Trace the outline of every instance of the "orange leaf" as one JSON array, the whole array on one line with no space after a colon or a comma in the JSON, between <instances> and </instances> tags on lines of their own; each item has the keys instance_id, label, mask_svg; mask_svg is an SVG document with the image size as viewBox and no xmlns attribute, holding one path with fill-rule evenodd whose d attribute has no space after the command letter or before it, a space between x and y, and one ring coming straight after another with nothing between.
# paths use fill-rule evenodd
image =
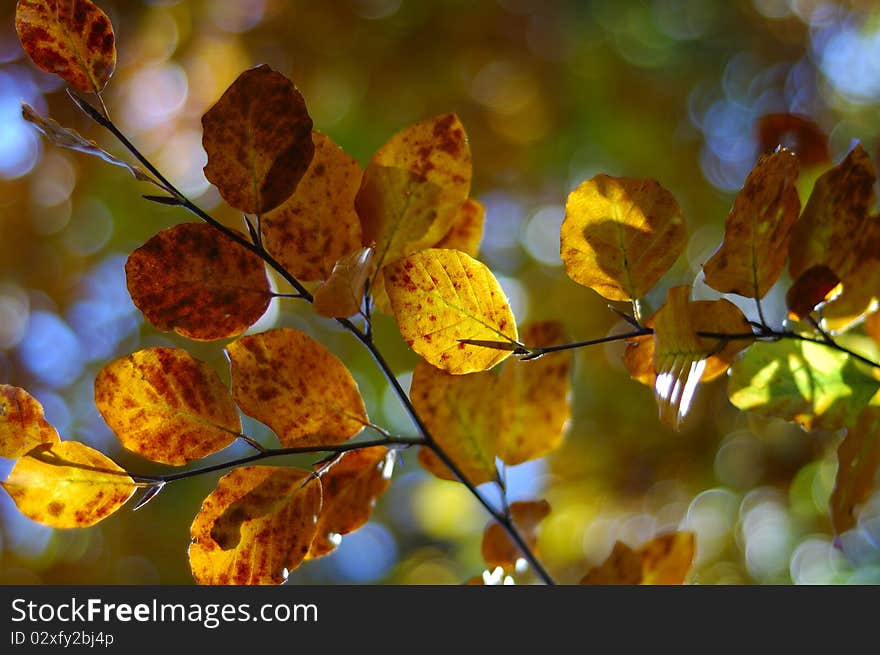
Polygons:
<instances>
[{"instance_id":1,"label":"orange leaf","mask_svg":"<svg viewBox=\"0 0 880 655\"><path fill-rule=\"evenodd\" d=\"M358 433L368 421L366 411L356 383L342 362L321 344L301 331L287 328L280 328L241 338L226 347L231 361L233 395L242 411L270 427L285 447L341 443Z\"/></svg>"},{"instance_id":2,"label":"orange leaf","mask_svg":"<svg viewBox=\"0 0 880 655\"><path fill-rule=\"evenodd\" d=\"M341 536L355 531L368 521L377 498L381 496L390 484L396 453L380 446L347 452L320 477L323 493L323 502L314 539L307 558L316 558L330 553L340 542Z\"/></svg>"},{"instance_id":3,"label":"orange leaf","mask_svg":"<svg viewBox=\"0 0 880 655\"><path fill-rule=\"evenodd\" d=\"M15 19L17 33L25 52L39 68L58 75L77 90L87 93L99 93L104 87L115 69L116 61L115 39L112 25L106 14L89 0L18 0Z\"/></svg>"},{"instance_id":4,"label":"orange leaf","mask_svg":"<svg viewBox=\"0 0 880 655\"><path fill-rule=\"evenodd\" d=\"M126 448L157 462L180 465L206 456L228 446L242 430L237 409L227 388L212 368L183 350L167 348L151 348L139 351L106 365L97 375L95 381L95 403L105 420Z\"/></svg>"},{"instance_id":5,"label":"orange leaf","mask_svg":"<svg viewBox=\"0 0 880 655\"><path fill-rule=\"evenodd\" d=\"M483 559L489 570L501 567L507 572L511 572L515 570L517 560L522 557L521 552L501 525L493 521L486 528L483 535L481 550ZM548 516L551 510L549 503L543 499L539 501L521 501L515 502L510 505L511 516L515 525L519 530L530 549L535 549L538 536L538 527L541 521Z\"/></svg>"},{"instance_id":6,"label":"orange leaf","mask_svg":"<svg viewBox=\"0 0 880 655\"><path fill-rule=\"evenodd\" d=\"M459 250L466 253L476 259L482 238L485 219L485 207L475 199L467 199L460 207L451 227L444 237L435 244L431 244L431 247Z\"/></svg>"},{"instance_id":7,"label":"orange leaf","mask_svg":"<svg viewBox=\"0 0 880 655\"><path fill-rule=\"evenodd\" d=\"M546 354L535 360L522 361L512 358L505 362L497 384L499 405L498 455L507 464L514 465L543 456L561 446L571 415L571 370L574 359L573 350ZM522 342L531 347L542 347L560 344L566 341L561 323L548 321L534 323L524 328L521 334Z\"/></svg>"},{"instance_id":8,"label":"orange leaf","mask_svg":"<svg viewBox=\"0 0 880 655\"><path fill-rule=\"evenodd\" d=\"M796 280L786 293L786 302L789 312L789 318L796 320L802 319L812 312L819 304L827 301L840 292L841 288L840 280L834 272L826 266L821 264L809 268Z\"/></svg>"},{"instance_id":9,"label":"orange leaf","mask_svg":"<svg viewBox=\"0 0 880 655\"><path fill-rule=\"evenodd\" d=\"M316 528L318 515L321 510L321 484L309 471L301 469L257 466L239 468L221 478L216 488L205 500L191 527L191 543L189 549L189 562L197 584L280 584L286 579L288 572L298 567L308 553Z\"/></svg>"},{"instance_id":10,"label":"orange leaf","mask_svg":"<svg viewBox=\"0 0 880 655\"><path fill-rule=\"evenodd\" d=\"M830 155L827 137L817 124L802 116L786 113L766 114L760 118L757 126L759 145L763 153L770 153L782 146L794 152L803 166L810 166L830 162Z\"/></svg>"},{"instance_id":11,"label":"orange leaf","mask_svg":"<svg viewBox=\"0 0 880 655\"><path fill-rule=\"evenodd\" d=\"M874 312L868 316L865 322L865 330L868 336L870 336L879 347L880 345L880 312Z\"/></svg>"},{"instance_id":12,"label":"orange leaf","mask_svg":"<svg viewBox=\"0 0 880 655\"><path fill-rule=\"evenodd\" d=\"M352 316L360 311L366 282L371 272L374 252L371 248L364 247L340 259L334 266L330 276L325 283L315 289L314 294L313 308L317 314L330 318Z\"/></svg>"},{"instance_id":13,"label":"orange leaf","mask_svg":"<svg viewBox=\"0 0 880 655\"><path fill-rule=\"evenodd\" d=\"M684 583L693 564L695 553L695 535L690 532L675 532L654 538L635 551L620 541L616 542L610 555L603 564L590 570L581 581L581 585L680 585Z\"/></svg>"},{"instance_id":14,"label":"orange leaf","mask_svg":"<svg viewBox=\"0 0 880 655\"><path fill-rule=\"evenodd\" d=\"M453 374L461 374L488 369L508 357L511 351L494 349L464 343L465 340L490 340L516 343L518 329L502 288L490 270L482 263L459 251L427 248L385 268L385 284L401 333L408 344L429 363Z\"/></svg>"},{"instance_id":15,"label":"orange leaf","mask_svg":"<svg viewBox=\"0 0 880 655\"><path fill-rule=\"evenodd\" d=\"M40 403L23 389L0 383L0 457L15 459L20 457L36 446L45 443L58 443L59 437L54 427L45 420L43 408Z\"/></svg>"},{"instance_id":16,"label":"orange leaf","mask_svg":"<svg viewBox=\"0 0 880 655\"><path fill-rule=\"evenodd\" d=\"M290 80L265 64L243 72L203 117L203 145L209 158L204 170L207 179L217 187L221 195L231 206L244 212L259 215L278 207L292 194L311 163L314 153L312 138L312 122L302 96Z\"/></svg>"},{"instance_id":17,"label":"orange leaf","mask_svg":"<svg viewBox=\"0 0 880 655\"><path fill-rule=\"evenodd\" d=\"M781 150L761 158L749 175L743 187L736 197L733 207L726 220L724 240L720 247L703 266L706 284L723 293L733 293L752 298L762 298L777 280L785 265L790 234L800 210L800 204L795 184L798 172L798 160L788 151Z\"/></svg>"},{"instance_id":18,"label":"orange leaf","mask_svg":"<svg viewBox=\"0 0 880 655\"><path fill-rule=\"evenodd\" d=\"M354 208L354 199L360 185L362 175L359 165L327 136L315 130L312 135L315 155L293 194L277 207L263 216L261 226L264 244L269 253L300 281L327 280L336 261L357 249L361 242L361 225Z\"/></svg>"},{"instance_id":19,"label":"orange leaf","mask_svg":"<svg viewBox=\"0 0 880 655\"><path fill-rule=\"evenodd\" d=\"M835 533L839 535L856 525L855 509L858 504L867 500L875 488L874 481L880 465L880 407L868 406L863 409L856 425L848 429L847 435L838 448L838 470L830 501L830 514Z\"/></svg>"},{"instance_id":20,"label":"orange leaf","mask_svg":"<svg viewBox=\"0 0 880 655\"><path fill-rule=\"evenodd\" d=\"M461 376L452 375L421 361L414 370L410 393L412 403L433 438L448 455L471 483L476 485L496 479L497 475L495 463L498 422L496 395L498 389L496 376L488 371ZM428 448L422 447L419 453L419 462L428 470L441 479L452 480L456 479L443 462Z\"/></svg>"},{"instance_id":21,"label":"orange leaf","mask_svg":"<svg viewBox=\"0 0 880 655\"><path fill-rule=\"evenodd\" d=\"M134 303L154 326L161 330L171 330L194 340L211 340L235 336L242 333L262 316L270 302L270 287L262 259L208 225L199 223L183 223L161 231L130 255L125 267L129 292Z\"/></svg>"},{"instance_id":22,"label":"orange leaf","mask_svg":"<svg viewBox=\"0 0 880 655\"><path fill-rule=\"evenodd\" d=\"M64 441L44 444L34 448L16 462L6 481L1 484L10 495L21 512L33 520L57 528L88 527L99 522L120 508L131 496L137 487L125 471L101 453L79 442Z\"/></svg>"},{"instance_id":23,"label":"orange leaf","mask_svg":"<svg viewBox=\"0 0 880 655\"><path fill-rule=\"evenodd\" d=\"M600 174L581 184L568 195L565 218L561 228L561 255L567 275L576 282L591 288L604 297L613 300L637 299L646 294L673 265L683 251L686 243L686 227L678 204L672 195L657 182L649 179L617 178Z\"/></svg>"}]
</instances>

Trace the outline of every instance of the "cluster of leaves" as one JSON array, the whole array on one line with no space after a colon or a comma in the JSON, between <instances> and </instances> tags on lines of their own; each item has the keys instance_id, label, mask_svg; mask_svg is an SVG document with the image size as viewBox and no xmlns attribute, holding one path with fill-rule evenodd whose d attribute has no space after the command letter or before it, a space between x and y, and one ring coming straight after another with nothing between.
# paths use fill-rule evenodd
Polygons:
<instances>
[{"instance_id":1,"label":"cluster of leaves","mask_svg":"<svg viewBox=\"0 0 880 655\"><path fill-rule=\"evenodd\" d=\"M512 580L523 557L546 582L551 580L535 556L538 530L551 507L542 499L490 507L476 486L493 483L505 492L500 467L543 457L561 445L571 414L569 399L573 349L613 339L629 341L623 362L634 378L654 388L661 421L679 428L701 383L729 372L729 399L738 408L796 422L808 429L847 429L830 513L838 533L854 525L856 506L868 496L880 459L880 378L877 364L834 340L870 315L875 333L880 281L880 219L874 214L874 168L861 146L819 177L802 212L796 180L808 154L778 149L760 159L733 203L721 246L704 266L705 283L719 292L755 299L759 321L751 321L728 299L693 301L690 286L673 286L652 316L641 317L641 301L674 265L687 245L686 223L675 197L654 180L596 175L570 193L560 236L562 261L570 278L614 302L631 302L630 332L591 341L568 342L558 321L518 326L495 275L477 258L485 211L470 195L471 156L464 128L452 113L424 120L399 132L375 153L364 170L326 135L314 130L303 98L291 81L265 65L243 72L203 118L206 175L229 205L243 213L245 232L222 225L191 203L119 132L101 101L99 110L72 93L80 109L119 138L140 165L126 164L72 131L25 108L25 115L57 145L100 156L163 190L148 200L183 207L204 221L164 229L131 254L125 270L132 300L154 326L196 340L234 339L225 346L231 365L231 391L208 365L181 349L151 347L105 365L95 380L95 404L124 447L154 461L177 467L216 452L241 438L256 454L221 465L156 476L135 475L80 442L60 440L36 401L20 388L0 386L0 455L18 460L4 485L24 515L57 528L93 525L118 509L141 488L140 507L176 479L233 467L206 499L192 524L189 557L194 578L201 583L278 583L305 560L330 553L341 537L363 525L390 482L396 448L419 446L419 462L436 476L464 483L492 515L483 540L485 583ZM60 75L77 91L99 95L115 66L115 46L108 18L90 1L20 0L15 20L22 44L36 65ZM305 332L284 328L243 336L277 295L298 299L345 328L371 352L419 430L417 439L398 437L371 423L356 384L343 362ZM696 552L692 533L660 535L636 551L619 543L606 563L586 574L584 584L684 583ZM421 357L407 397L372 340L372 312L393 313L403 339ZM791 325L775 330L765 320L760 302L786 271L792 280L787 296ZM269 426L281 447L269 450L242 432L239 411ZM250 464L279 454L326 452L310 469ZM291 293L274 292L266 266L291 287ZM352 440L367 428L381 438ZM776 117L777 122L790 131L792 118ZM768 141L780 142L770 122Z\"/></svg>"}]
</instances>

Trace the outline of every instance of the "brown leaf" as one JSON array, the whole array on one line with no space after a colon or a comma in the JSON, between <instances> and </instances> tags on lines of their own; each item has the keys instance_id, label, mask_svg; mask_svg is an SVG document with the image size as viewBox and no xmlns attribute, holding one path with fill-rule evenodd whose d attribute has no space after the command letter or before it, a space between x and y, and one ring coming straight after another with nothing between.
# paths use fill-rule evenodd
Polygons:
<instances>
[{"instance_id":1,"label":"brown leaf","mask_svg":"<svg viewBox=\"0 0 880 655\"><path fill-rule=\"evenodd\" d=\"M783 270L787 256L789 236L800 211L800 203L795 185L798 172L797 160L789 151L780 150L770 155L762 157L751 172L737 196L726 220L724 240L719 249L703 266L706 284L723 293L734 293L751 298L763 298L776 281Z\"/></svg>"},{"instance_id":2,"label":"brown leaf","mask_svg":"<svg viewBox=\"0 0 880 655\"><path fill-rule=\"evenodd\" d=\"M356 383L342 362L321 344L301 331L288 328L280 328L238 339L227 346L232 368L232 385L234 397L242 411L270 427L285 447L340 443L360 432L368 421L366 411Z\"/></svg>"},{"instance_id":3,"label":"brown leaf","mask_svg":"<svg viewBox=\"0 0 880 655\"><path fill-rule=\"evenodd\" d=\"M676 532L656 537L635 551L620 541L616 542L611 553L604 563L590 570L581 581L581 585L680 585L684 583L693 564L695 553L695 535L691 532Z\"/></svg>"},{"instance_id":4,"label":"brown leaf","mask_svg":"<svg viewBox=\"0 0 880 655\"><path fill-rule=\"evenodd\" d=\"M203 117L203 145L209 158L204 170L207 179L217 187L222 197L233 207L247 213L260 215L281 205L292 194L311 163L314 153L312 138L312 122L302 96L290 80L265 64L243 72Z\"/></svg>"},{"instance_id":5,"label":"brown leaf","mask_svg":"<svg viewBox=\"0 0 880 655\"><path fill-rule=\"evenodd\" d=\"M838 470L833 491L830 500L830 514L835 533L839 535L856 525L855 509L858 504L867 500L875 489L874 481L880 465L880 407L868 406L863 409L856 425L848 429L847 435L838 448Z\"/></svg>"},{"instance_id":6,"label":"brown leaf","mask_svg":"<svg viewBox=\"0 0 880 655\"><path fill-rule=\"evenodd\" d=\"M820 264L809 268L796 280L786 293L786 300L789 318L796 320L802 319L811 313L819 304L827 301L839 293L842 287L839 279L835 273L826 266Z\"/></svg>"},{"instance_id":7,"label":"brown leaf","mask_svg":"<svg viewBox=\"0 0 880 655\"><path fill-rule=\"evenodd\" d=\"M99 93L104 87L115 69L116 61L115 39L112 25L106 14L89 0L18 0L15 19L17 33L25 52L39 68L58 75L77 90L87 93Z\"/></svg>"},{"instance_id":8,"label":"brown leaf","mask_svg":"<svg viewBox=\"0 0 880 655\"><path fill-rule=\"evenodd\" d=\"M189 549L189 562L197 584L280 584L286 579L288 572L298 567L307 554L314 535L321 506L321 484L309 471L301 469L257 466L239 468L221 478L216 488L205 500L191 527L191 543Z\"/></svg>"},{"instance_id":9,"label":"brown leaf","mask_svg":"<svg viewBox=\"0 0 880 655\"><path fill-rule=\"evenodd\" d=\"M368 521L377 498L381 496L390 484L396 453L380 446L347 452L324 473L320 477L323 493L323 502L314 539L307 558L316 558L330 553L336 548L342 535L348 534L358 529Z\"/></svg>"},{"instance_id":10,"label":"brown leaf","mask_svg":"<svg viewBox=\"0 0 880 655\"><path fill-rule=\"evenodd\" d=\"M868 316L865 322L865 330L868 336L870 336L879 347L880 345L880 312L874 312Z\"/></svg>"},{"instance_id":11,"label":"brown leaf","mask_svg":"<svg viewBox=\"0 0 880 655\"><path fill-rule=\"evenodd\" d=\"M342 258L334 265L332 273L325 283L315 289L314 294L313 308L317 314L330 318L352 316L360 311L366 282L371 272L374 253L373 249L364 247Z\"/></svg>"},{"instance_id":12,"label":"brown leaf","mask_svg":"<svg viewBox=\"0 0 880 655\"><path fill-rule=\"evenodd\" d=\"M261 226L264 245L269 253L300 281L327 280L336 261L358 249L361 243L361 224L354 207L354 200L361 182L362 173L358 163L325 135L316 131L312 135L314 146L314 158L291 196L276 208L263 216Z\"/></svg>"},{"instance_id":13,"label":"brown leaf","mask_svg":"<svg viewBox=\"0 0 880 655\"><path fill-rule=\"evenodd\" d=\"M7 479L2 485L10 495L21 512L34 521L57 528L89 527L106 518L121 507L131 496L137 487L125 471L101 453L79 442L64 441L43 444L34 448L17 460Z\"/></svg>"},{"instance_id":14,"label":"brown leaf","mask_svg":"<svg viewBox=\"0 0 880 655\"><path fill-rule=\"evenodd\" d=\"M515 571L517 560L522 557L522 553L500 524L493 521L486 528L483 535L481 549L482 557L489 570L501 567L508 573ZM538 526L549 514L551 510L549 503L543 499L538 501L517 501L510 505L511 516L515 525L519 530L530 549L534 550L536 546L538 537Z\"/></svg>"},{"instance_id":15,"label":"brown leaf","mask_svg":"<svg viewBox=\"0 0 880 655\"><path fill-rule=\"evenodd\" d=\"M183 223L161 231L130 255L125 267L129 292L134 303L154 326L161 330L170 330L194 340L212 340L235 336L243 332L261 317L268 307L271 298L269 282L261 259L207 224L197 223Z\"/></svg>"},{"instance_id":16,"label":"brown leaf","mask_svg":"<svg viewBox=\"0 0 880 655\"><path fill-rule=\"evenodd\" d=\"M580 581L580 585L636 585L641 584L643 575L642 566L642 556L622 542L616 541L610 555L602 564L591 569Z\"/></svg>"},{"instance_id":17,"label":"brown leaf","mask_svg":"<svg viewBox=\"0 0 880 655\"><path fill-rule=\"evenodd\" d=\"M168 348L151 348L139 351L106 365L97 375L95 381L95 403L107 423L126 448L154 461L175 465L181 465L218 451L229 445L242 430L235 403L216 371L184 350Z\"/></svg>"},{"instance_id":18,"label":"brown leaf","mask_svg":"<svg viewBox=\"0 0 880 655\"><path fill-rule=\"evenodd\" d=\"M51 444L59 442L59 437L54 427L46 421L42 405L23 389L0 383L0 457L17 459L36 446L45 443Z\"/></svg>"},{"instance_id":19,"label":"brown leaf","mask_svg":"<svg viewBox=\"0 0 880 655\"><path fill-rule=\"evenodd\" d=\"M805 117L788 113L775 113L762 116L758 121L757 127L759 146L764 153L773 153L780 145L794 152L804 167L827 163L831 161L827 137L817 124Z\"/></svg>"}]
</instances>

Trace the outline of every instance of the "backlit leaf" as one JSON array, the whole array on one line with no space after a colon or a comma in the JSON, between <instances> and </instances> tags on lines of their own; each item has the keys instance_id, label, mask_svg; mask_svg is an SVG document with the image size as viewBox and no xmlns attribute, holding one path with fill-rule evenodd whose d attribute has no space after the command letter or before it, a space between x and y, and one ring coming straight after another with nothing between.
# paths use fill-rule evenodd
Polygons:
<instances>
[{"instance_id":1,"label":"backlit leaf","mask_svg":"<svg viewBox=\"0 0 880 655\"><path fill-rule=\"evenodd\" d=\"M396 319L402 335L409 345L429 363L450 373L461 374L489 369L510 355L510 351L492 349L461 343L463 339L517 341L517 330L515 321L500 284L485 265L462 252L443 249L426 249L410 256L385 268L385 283Z\"/></svg>"},{"instance_id":2,"label":"backlit leaf","mask_svg":"<svg viewBox=\"0 0 880 655\"><path fill-rule=\"evenodd\" d=\"M471 178L471 155L463 125L455 114L445 114L416 123L395 135L375 153L364 173L363 181L356 199L356 206L363 225L363 245L374 245L376 252L377 272L383 267L407 255L435 244L448 233L462 204L468 197Z\"/></svg>"},{"instance_id":3,"label":"backlit leaf","mask_svg":"<svg viewBox=\"0 0 880 655\"><path fill-rule=\"evenodd\" d=\"M788 243L792 228L799 215L800 203L795 185L798 172L797 158L787 150L780 150L771 155L762 157L751 172L735 199L733 207L726 220L724 240L720 247L703 266L706 284L723 293L733 293L752 298L762 298L776 281L784 268L788 252Z\"/></svg>"},{"instance_id":4,"label":"backlit leaf","mask_svg":"<svg viewBox=\"0 0 880 655\"><path fill-rule=\"evenodd\" d=\"M162 188L158 182L138 165L128 163L117 158L102 149L94 142L84 137L74 130L63 126L49 116L42 117L28 104L22 102L22 117L42 132L49 142L58 147L72 150L98 157L106 162L126 169L138 180L151 183Z\"/></svg>"},{"instance_id":5,"label":"backlit leaf","mask_svg":"<svg viewBox=\"0 0 880 655\"><path fill-rule=\"evenodd\" d=\"M691 532L675 532L656 537L635 551L620 541L615 543L613 550L605 562L589 571L581 581L581 585L679 585L684 584L693 565L695 554L695 535Z\"/></svg>"},{"instance_id":6,"label":"backlit leaf","mask_svg":"<svg viewBox=\"0 0 880 655\"><path fill-rule=\"evenodd\" d=\"M371 271L374 252L371 248L364 247L340 259L334 266L330 276L325 283L315 289L314 294L313 308L317 314L330 318L339 317L348 317L360 311L366 283Z\"/></svg>"},{"instance_id":7,"label":"backlit leaf","mask_svg":"<svg viewBox=\"0 0 880 655\"><path fill-rule=\"evenodd\" d=\"M855 510L856 506L869 498L875 488L874 481L880 465L880 407L868 406L862 412L855 426L849 428L846 437L841 443L838 449L838 469L834 487L830 500L830 511L832 523L836 534L840 534L853 527L856 523Z\"/></svg>"},{"instance_id":8,"label":"backlit leaf","mask_svg":"<svg viewBox=\"0 0 880 655\"><path fill-rule=\"evenodd\" d=\"M522 557L522 553L508 535L503 526L493 521L486 528L483 534L481 549L482 557L489 570L501 567L507 572L514 572L517 560ZM525 540L530 549L534 550L537 543L539 523L550 514L551 509L549 503L543 499L539 501L521 501L513 502L510 506L511 516L515 525Z\"/></svg>"},{"instance_id":9,"label":"backlit leaf","mask_svg":"<svg viewBox=\"0 0 880 655\"><path fill-rule=\"evenodd\" d=\"M459 209L452 225L446 235L435 244L431 244L432 247L458 250L464 252L472 257L476 258L482 238L485 219L485 207L478 201L472 198L465 201Z\"/></svg>"},{"instance_id":10,"label":"backlit leaf","mask_svg":"<svg viewBox=\"0 0 880 655\"><path fill-rule=\"evenodd\" d=\"M23 48L30 58L39 68L59 76L77 90L87 93L98 93L103 89L115 69L116 61L115 39L112 25L107 15L90 0L18 0L15 19L16 29Z\"/></svg>"},{"instance_id":11,"label":"backlit leaf","mask_svg":"<svg viewBox=\"0 0 880 655\"><path fill-rule=\"evenodd\" d=\"M207 224L197 223L182 223L161 231L130 255L125 267L129 292L134 303L154 326L161 330L170 330L189 338L199 340L211 340L235 336L243 332L261 317L268 307L271 298L269 282L261 259Z\"/></svg>"},{"instance_id":12,"label":"backlit leaf","mask_svg":"<svg viewBox=\"0 0 880 655\"><path fill-rule=\"evenodd\" d=\"M507 464L514 465L543 456L561 446L571 415L571 370L574 358L572 350L546 354L535 360L521 361L513 358L506 360L498 382L498 399L500 403L498 433L498 455ZM559 322L532 323L521 332L521 340L530 347L541 347L561 344L566 341L563 327Z\"/></svg>"},{"instance_id":13,"label":"backlit leaf","mask_svg":"<svg viewBox=\"0 0 880 655\"><path fill-rule=\"evenodd\" d=\"M880 312L874 312L868 316L865 322L865 330L868 336L870 336L879 347L880 345Z\"/></svg>"},{"instance_id":14,"label":"backlit leaf","mask_svg":"<svg viewBox=\"0 0 880 655\"><path fill-rule=\"evenodd\" d=\"M497 473L495 462L497 443L498 420L496 396L499 378L489 371L460 376L452 375L420 361L413 373L410 396L413 405L436 442L450 457L471 483L476 485L496 479ZM419 451L419 462L428 470L442 479L455 480L449 468L429 449L424 447Z\"/></svg>"},{"instance_id":15,"label":"backlit leaf","mask_svg":"<svg viewBox=\"0 0 880 655\"><path fill-rule=\"evenodd\" d=\"M356 383L343 363L321 344L303 332L287 328L280 328L238 339L227 346L232 368L232 387L234 397L242 411L270 427L285 447L340 443L360 432L367 422L366 411Z\"/></svg>"},{"instance_id":16,"label":"backlit leaf","mask_svg":"<svg viewBox=\"0 0 880 655\"><path fill-rule=\"evenodd\" d=\"M46 421L42 405L23 389L0 383L0 457L15 459L20 457L36 446L43 443L55 443L59 441L59 437L54 427Z\"/></svg>"},{"instance_id":17,"label":"backlit leaf","mask_svg":"<svg viewBox=\"0 0 880 655\"><path fill-rule=\"evenodd\" d=\"M281 584L286 578L288 572L297 568L306 556L315 533L318 516L321 510L321 483L316 477L309 480L311 473L303 469L257 466L239 468L221 478L216 488L205 500L191 527L191 543L189 549L189 561L194 578L198 584Z\"/></svg>"},{"instance_id":18,"label":"backlit leaf","mask_svg":"<svg viewBox=\"0 0 880 655\"><path fill-rule=\"evenodd\" d=\"M181 465L220 450L230 444L241 430L240 419L231 395L215 370L183 350L158 347L138 351L104 366L95 378L95 404L107 423L126 448L154 461L175 465Z\"/></svg>"},{"instance_id":19,"label":"backlit leaf","mask_svg":"<svg viewBox=\"0 0 880 655\"><path fill-rule=\"evenodd\" d=\"M700 336L697 332L750 335L751 330L740 310L727 300L704 301L700 304L689 302L690 286L679 286L669 289L665 303L654 315L654 388L661 421L677 429L690 408L697 386L702 379L715 377L726 370L737 353L750 343L751 338L732 340L711 336Z\"/></svg>"},{"instance_id":20,"label":"backlit leaf","mask_svg":"<svg viewBox=\"0 0 880 655\"><path fill-rule=\"evenodd\" d=\"M381 496L390 484L396 453L380 446L346 452L320 478L323 491L323 502L314 539L307 557L314 558L326 555L336 548L342 535L348 534L358 529L368 521L377 498Z\"/></svg>"},{"instance_id":21,"label":"backlit leaf","mask_svg":"<svg viewBox=\"0 0 880 655\"><path fill-rule=\"evenodd\" d=\"M637 299L645 295L673 265L683 251L686 243L686 226L675 198L654 179L617 178L600 174L579 185L568 197L565 216L561 229L561 255L567 275L576 282L593 289L602 296L611 300Z\"/></svg>"},{"instance_id":22,"label":"backlit leaf","mask_svg":"<svg viewBox=\"0 0 880 655\"><path fill-rule=\"evenodd\" d=\"M789 318L796 320L803 319L808 315L820 304L827 301L841 290L841 282L835 273L825 265L818 265L809 268L796 280L786 293L786 300Z\"/></svg>"},{"instance_id":23,"label":"backlit leaf","mask_svg":"<svg viewBox=\"0 0 880 655\"><path fill-rule=\"evenodd\" d=\"M300 281L327 280L336 261L357 249L361 244L361 225L354 207L354 200L361 182L362 174L359 165L327 136L317 131L312 134L315 155L293 194L277 207L263 216L261 224L264 245L269 253Z\"/></svg>"},{"instance_id":24,"label":"backlit leaf","mask_svg":"<svg viewBox=\"0 0 880 655\"><path fill-rule=\"evenodd\" d=\"M264 64L243 72L202 118L204 147L209 158L204 170L206 178L214 184L229 205L244 212L259 215L278 207L292 194L311 163L314 153L312 138L312 122L301 94L285 76Z\"/></svg>"},{"instance_id":25,"label":"backlit leaf","mask_svg":"<svg viewBox=\"0 0 880 655\"><path fill-rule=\"evenodd\" d=\"M796 422L808 430L819 428L831 430L853 425L860 413L880 387L880 382L865 373L845 354L816 343L786 340L774 343L756 343L732 366L728 387L728 396L733 405L743 410Z\"/></svg>"},{"instance_id":26,"label":"backlit leaf","mask_svg":"<svg viewBox=\"0 0 880 655\"><path fill-rule=\"evenodd\" d=\"M10 495L21 512L34 521L57 528L87 527L97 523L119 509L131 496L137 487L125 471L101 453L81 443L72 440L39 445L17 460L7 479L2 485Z\"/></svg>"},{"instance_id":27,"label":"backlit leaf","mask_svg":"<svg viewBox=\"0 0 880 655\"><path fill-rule=\"evenodd\" d=\"M811 166L830 162L830 154L826 135L816 123L802 116L788 113L775 113L762 116L759 120L757 126L759 146L764 153L770 153L776 150L778 146L782 146L794 152L803 166Z\"/></svg>"}]
</instances>

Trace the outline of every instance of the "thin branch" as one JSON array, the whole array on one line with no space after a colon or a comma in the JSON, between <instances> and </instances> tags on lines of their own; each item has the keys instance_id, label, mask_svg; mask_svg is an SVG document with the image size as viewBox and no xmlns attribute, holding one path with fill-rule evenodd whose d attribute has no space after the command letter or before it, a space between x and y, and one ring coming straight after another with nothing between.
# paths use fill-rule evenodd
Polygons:
<instances>
[{"instance_id":1,"label":"thin branch","mask_svg":"<svg viewBox=\"0 0 880 655\"><path fill-rule=\"evenodd\" d=\"M524 361L533 359L549 353L581 348L606 343L620 341L653 334L654 330L650 328L643 327L633 331L589 340L551 346L533 348L526 346L528 353L520 359Z\"/></svg>"}]
</instances>

